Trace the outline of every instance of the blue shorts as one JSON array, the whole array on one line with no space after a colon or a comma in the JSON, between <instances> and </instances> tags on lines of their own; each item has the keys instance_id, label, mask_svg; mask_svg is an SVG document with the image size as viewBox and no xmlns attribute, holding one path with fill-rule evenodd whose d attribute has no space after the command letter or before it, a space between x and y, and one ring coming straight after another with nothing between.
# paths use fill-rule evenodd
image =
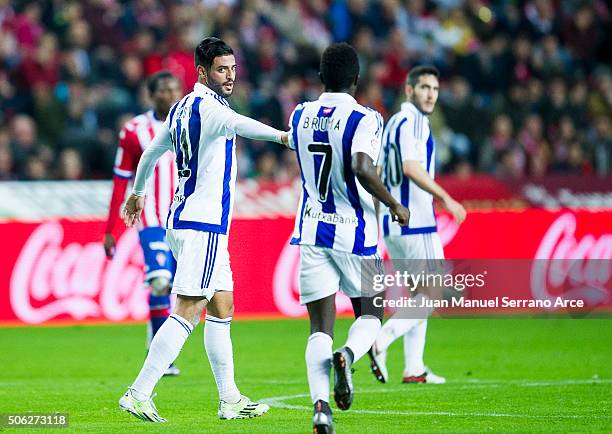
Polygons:
<instances>
[{"instance_id":1,"label":"blue shorts","mask_svg":"<svg viewBox=\"0 0 612 434\"><path fill-rule=\"evenodd\" d=\"M145 268L145 282L148 282L157 277L164 277L172 281L176 270L176 262L166 241L166 232L165 228L159 227L146 227L138 233L144 256Z\"/></svg>"}]
</instances>

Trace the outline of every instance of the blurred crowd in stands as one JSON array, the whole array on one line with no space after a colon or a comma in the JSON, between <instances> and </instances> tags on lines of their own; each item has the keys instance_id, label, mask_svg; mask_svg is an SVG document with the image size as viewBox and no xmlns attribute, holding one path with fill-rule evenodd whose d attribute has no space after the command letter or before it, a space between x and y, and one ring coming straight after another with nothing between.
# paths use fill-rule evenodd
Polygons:
<instances>
[{"instance_id":1,"label":"blurred crowd in stands","mask_svg":"<svg viewBox=\"0 0 612 434\"><path fill-rule=\"evenodd\" d=\"M320 53L332 41L349 41L358 51L362 68L357 100L380 111L387 120L404 100L402 88L406 74L413 65L432 62L441 72L442 83L438 106L431 119L436 142L439 172L468 176L474 172L485 172L508 178L559 173L608 175L612 169L612 72L610 40L610 7L606 1L556 0L242 0L44 0L32 1L0 0L0 179L110 179L119 128L128 118L145 110L149 104L144 84L148 75L165 68L178 76L188 93L196 80L192 50L204 36L213 35L223 38L234 48L238 65L238 79L230 104L239 112L285 130L289 115L299 101L316 99L321 90L317 74ZM238 141L239 177L267 180L290 179L298 175L294 154L266 142Z\"/></svg>"}]
</instances>

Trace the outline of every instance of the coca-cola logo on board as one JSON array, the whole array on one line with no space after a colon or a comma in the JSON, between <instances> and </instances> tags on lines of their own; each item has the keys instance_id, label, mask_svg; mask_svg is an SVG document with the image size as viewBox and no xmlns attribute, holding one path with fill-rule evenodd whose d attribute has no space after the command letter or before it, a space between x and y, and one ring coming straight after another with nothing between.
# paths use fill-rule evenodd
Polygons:
<instances>
[{"instance_id":1,"label":"coca-cola logo on board","mask_svg":"<svg viewBox=\"0 0 612 434\"><path fill-rule=\"evenodd\" d=\"M13 311L21 321L34 324L41 323L65 315L77 320L88 318L102 318L115 321L130 319L140 320L148 317L147 292L143 284L143 260L138 238L134 230L127 230L117 242L116 254L112 262L106 259L101 243L91 242L86 244L72 243L63 246L64 227L59 222L48 222L40 225L32 233L24 245L14 266L10 283L10 302Z\"/></svg>"},{"instance_id":2,"label":"coca-cola logo on board","mask_svg":"<svg viewBox=\"0 0 612 434\"><path fill-rule=\"evenodd\" d=\"M579 240L576 236L577 222L574 214L568 212L559 216L551 225L543 237L536 252L531 272L531 288L534 299L547 300L552 300L559 296L568 300L580 299L585 301L587 306L594 306L608 301L610 297L609 287L612 271L612 234L603 234L598 236L591 234L585 234Z\"/></svg>"}]
</instances>

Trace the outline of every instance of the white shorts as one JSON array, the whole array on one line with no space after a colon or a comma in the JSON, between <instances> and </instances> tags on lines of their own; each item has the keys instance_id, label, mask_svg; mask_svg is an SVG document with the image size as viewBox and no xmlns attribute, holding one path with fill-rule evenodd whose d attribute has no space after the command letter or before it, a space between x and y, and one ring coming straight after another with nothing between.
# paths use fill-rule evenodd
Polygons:
<instances>
[{"instance_id":1,"label":"white shorts","mask_svg":"<svg viewBox=\"0 0 612 434\"><path fill-rule=\"evenodd\" d=\"M354 298L363 296L361 286L362 280L362 259L368 259L363 264L373 267L382 267L382 262L378 254L367 256L360 256L323 247L303 245L300 248L300 303L304 304L319 300L334 294L339 290L349 297Z\"/></svg>"},{"instance_id":2,"label":"white shorts","mask_svg":"<svg viewBox=\"0 0 612 434\"><path fill-rule=\"evenodd\" d=\"M195 297L204 297L211 300L215 292L224 291L233 291L233 282L228 249L228 236L223 234L185 229L167 229L167 242L177 262L177 268L171 293Z\"/></svg>"},{"instance_id":3,"label":"white shorts","mask_svg":"<svg viewBox=\"0 0 612 434\"><path fill-rule=\"evenodd\" d=\"M428 259L437 260L444 259L444 254L442 242L437 231L431 233L393 236L384 237L385 244L392 259L420 259L418 260Z\"/></svg>"}]
</instances>

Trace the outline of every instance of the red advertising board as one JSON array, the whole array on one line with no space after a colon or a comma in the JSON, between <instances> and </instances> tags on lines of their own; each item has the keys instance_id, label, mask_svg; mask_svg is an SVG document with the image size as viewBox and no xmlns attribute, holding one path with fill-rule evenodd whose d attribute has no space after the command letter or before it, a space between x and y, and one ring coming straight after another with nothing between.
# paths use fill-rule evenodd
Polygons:
<instances>
[{"instance_id":1,"label":"red advertising board","mask_svg":"<svg viewBox=\"0 0 612 434\"><path fill-rule=\"evenodd\" d=\"M13 221L0 224L0 237L4 240L2 264L0 268L0 322L10 322L36 324L65 320L111 321L144 320L148 314L146 299L147 292L142 283L142 256L136 232L129 229L119 236L116 257L112 261L106 260L100 240L104 225L102 219L90 221L54 220L40 222L23 222ZM584 261L601 258L612 264L612 211L549 211L532 209L519 211L472 211L463 225L457 226L445 213L438 216L439 229L447 258L471 258L578 259ZM230 237L230 252L235 284L235 310L237 316L268 315L300 316L306 313L298 301L298 281L299 249L288 244L293 225L291 217L257 219L237 219L233 222ZM337 298L339 312L350 311L350 301L344 297ZM602 306L612 308L612 300L604 300ZM533 297L529 292L520 296Z\"/></svg>"}]
</instances>

